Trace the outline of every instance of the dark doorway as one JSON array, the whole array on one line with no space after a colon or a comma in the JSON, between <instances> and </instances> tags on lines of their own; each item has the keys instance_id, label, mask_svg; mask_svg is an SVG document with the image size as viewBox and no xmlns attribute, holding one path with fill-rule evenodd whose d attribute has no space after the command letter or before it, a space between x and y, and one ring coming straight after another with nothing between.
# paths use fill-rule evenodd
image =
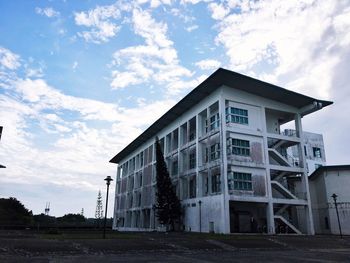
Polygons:
<instances>
[{"instance_id":1,"label":"dark doorway","mask_svg":"<svg viewBox=\"0 0 350 263\"><path fill-rule=\"evenodd\" d=\"M266 204L257 203L241 202L236 202L230 201L230 227L231 233L260 233L264 232L264 228L266 224Z\"/></svg>"}]
</instances>

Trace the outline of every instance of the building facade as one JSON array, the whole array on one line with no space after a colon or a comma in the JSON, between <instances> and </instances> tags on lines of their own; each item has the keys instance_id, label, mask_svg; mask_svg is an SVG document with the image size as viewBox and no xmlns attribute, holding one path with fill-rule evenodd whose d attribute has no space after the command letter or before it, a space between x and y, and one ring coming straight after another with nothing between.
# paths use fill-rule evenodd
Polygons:
<instances>
[{"instance_id":1,"label":"building facade","mask_svg":"<svg viewBox=\"0 0 350 263\"><path fill-rule=\"evenodd\" d=\"M310 203L310 197L304 147L304 141L301 118L332 103L318 100L224 69L219 69L192 91L113 158L111 162L118 164L117 173L113 229L124 230L152 230L157 228L158 224L153 206L155 202L155 152L154 147L155 137L158 136L174 186L183 206L183 228L188 231L225 233L242 232L264 232L272 234L277 232L314 234L314 229ZM292 147L296 148L298 161L290 161L287 154ZM300 178L300 188L295 189L288 179L296 176ZM294 126L286 133L283 128L286 124Z\"/></svg>"},{"instance_id":2,"label":"building facade","mask_svg":"<svg viewBox=\"0 0 350 263\"><path fill-rule=\"evenodd\" d=\"M322 166L326 166L326 160L324 143L322 134L312 133L303 131L304 145L304 153L306 161L306 166L308 175L310 175L317 169ZM290 162L299 162L299 158L298 147L295 146L288 149L288 158ZM283 132L287 134L294 131L287 129Z\"/></svg>"},{"instance_id":3,"label":"building facade","mask_svg":"<svg viewBox=\"0 0 350 263\"><path fill-rule=\"evenodd\" d=\"M350 235L350 194L349 190L350 180L350 165L337 165L333 166L323 166L319 168L310 175L310 191L314 221L315 232L318 234L340 234L334 200L332 197L333 193L337 195L338 211L342 234Z\"/></svg>"}]
</instances>

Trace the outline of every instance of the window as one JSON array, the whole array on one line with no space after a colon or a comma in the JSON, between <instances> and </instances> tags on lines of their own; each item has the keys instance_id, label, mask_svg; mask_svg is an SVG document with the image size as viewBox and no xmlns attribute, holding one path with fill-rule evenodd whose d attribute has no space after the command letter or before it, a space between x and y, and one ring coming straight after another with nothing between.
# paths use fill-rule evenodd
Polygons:
<instances>
[{"instance_id":1,"label":"window","mask_svg":"<svg viewBox=\"0 0 350 263\"><path fill-rule=\"evenodd\" d=\"M216 160L220 158L220 143L217 143L210 146L210 160L213 161L211 160Z\"/></svg>"},{"instance_id":2,"label":"window","mask_svg":"<svg viewBox=\"0 0 350 263\"><path fill-rule=\"evenodd\" d=\"M228 177L228 186L229 190L242 190L251 191L252 189L252 177L250 173L234 172L229 172Z\"/></svg>"},{"instance_id":3,"label":"window","mask_svg":"<svg viewBox=\"0 0 350 263\"><path fill-rule=\"evenodd\" d=\"M228 138L227 141L228 154L230 154L242 156L250 156L250 142L246 140L236 139L232 138Z\"/></svg>"},{"instance_id":4,"label":"window","mask_svg":"<svg viewBox=\"0 0 350 263\"><path fill-rule=\"evenodd\" d=\"M172 175L177 175L178 173L178 160L174 160L172 164Z\"/></svg>"},{"instance_id":5,"label":"window","mask_svg":"<svg viewBox=\"0 0 350 263\"><path fill-rule=\"evenodd\" d=\"M304 146L304 153L306 157L307 155L307 149L305 144Z\"/></svg>"},{"instance_id":6,"label":"window","mask_svg":"<svg viewBox=\"0 0 350 263\"><path fill-rule=\"evenodd\" d=\"M221 191L221 181L220 174L215 174L211 176L211 187L212 193L217 193Z\"/></svg>"},{"instance_id":7,"label":"window","mask_svg":"<svg viewBox=\"0 0 350 263\"><path fill-rule=\"evenodd\" d=\"M141 206L141 193L138 193L137 196L137 202L136 206L139 207Z\"/></svg>"},{"instance_id":8,"label":"window","mask_svg":"<svg viewBox=\"0 0 350 263\"><path fill-rule=\"evenodd\" d=\"M140 167L143 167L144 164L143 153L142 151L140 154Z\"/></svg>"},{"instance_id":9,"label":"window","mask_svg":"<svg viewBox=\"0 0 350 263\"><path fill-rule=\"evenodd\" d=\"M128 180L128 184L129 188L128 186L128 191L132 191L134 188L134 177L132 176L130 176Z\"/></svg>"},{"instance_id":10,"label":"window","mask_svg":"<svg viewBox=\"0 0 350 263\"><path fill-rule=\"evenodd\" d=\"M236 123L241 124L248 125L248 110L232 107L227 107L226 110L226 123Z\"/></svg>"},{"instance_id":11,"label":"window","mask_svg":"<svg viewBox=\"0 0 350 263\"><path fill-rule=\"evenodd\" d=\"M205 162L206 164L209 160L209 149L207 148L205 148Z\"/></svg>"},{"instance_id":12,"label":"window","mask_svg":"<svg viewBox=\"0 0 350 263\"><path fill-rule=\"evenodd\" d=\"M141 187L142 185L142 173L140 173L139 176L139 185L137 186Z\"/></svg>"},{"instance_id":13,"label":"window","mask_svg":"<svg viewBox=\"0 0 350 263\"><path fill-rule=\"evenodd\" d=\"M133 196L131 193L129 196L129 205L128 203L129 208L133 207Z\"/></svg>"},{"instance_id":14,"label":"window","mask_svg":"<svg viewBox=\"0 0 350 263\"><path fill-rule=\"evenodd\" d=\"M195 198L196 196L196 178L194 177L192 177L189 182L189 198Z\"/></svg>"},{"instance_id":15,"label":"window","mask_svg":"<svg viewBox=\"0 0 350 263\"><path fill-rule=\"evenodd\" d=\"M193 131L192 133L190 133L189 137L189 141L193 141L196 137L196 135Z\"/></svg>"},{"instance_id":16,"label":"window","mask_svg":"<svg viewBox=\"0 0 350 263\"><path fill-rule=\"evenodd\" d=\"M217 113L213 115L209 118L209 123L208 125L208 120L206 120L206 132L208 132L215 129L219 127L219 113Z\"/></svg>"},{"instance_id":17,"label":"window","mask_svg":"<svg viewBox=\"0 0 350 263\"><path fill-rule=\"evenodd\" d=\"M321 158L321 149L317 147L313 147L313 153L314 157L319 158Z\"/></svg>"},{"instance_id":18,"label":"window","mask_svg":"<svg viewBox=\"0 0 350 263\"><path fill-rule=\"evenodd\" d=\"M209 176L205 175L203 177L203 195L206 196L208 195L209 188L208 187L208 177Z\"/></svg>"},{"instance_id":19,"label":"window","mask_svg":"<svg viewBox=\"0 0 350 263\"><path fill-rule=\"evenodd\" d=\"M196 153L194 152L195 153L190 153L189 156L189 169L194 169L196 165Z\"/></svg>"}]
</instances>

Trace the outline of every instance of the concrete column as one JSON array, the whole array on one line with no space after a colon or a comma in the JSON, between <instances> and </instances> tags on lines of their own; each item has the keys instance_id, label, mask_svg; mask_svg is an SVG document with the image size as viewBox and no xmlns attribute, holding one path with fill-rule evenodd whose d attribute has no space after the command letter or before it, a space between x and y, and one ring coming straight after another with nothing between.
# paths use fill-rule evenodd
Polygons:
<instances>
[{"instance_id":1,"label":"concrete column","mask_svg":"<svg viewBox=\"0 0 350 263\"><path fill-rule=\"evenodd\" d=\"M223 211L224 233L230 233L230 218L229 203L230 199L228 190L227 175L228 171L227 162L227 149L226 138L225 103L225 98L223 92L221 92L219 100L219 106L220 128L220 142L221 150L220 148L221 164L221 188L223 200Z\"/></svg>"},{"instance_id":2,"label":"concrete column","mask_svg":"<svg viewBox=\"0 0 350 263\"><path fill-rule=\"evenodd\" d=\"M298 144L299 162L302 166L303 168L303 172L301 176L302 178L301 182L303 191L306 195L305 197L307 201L307 205L305 208L305 214L306 224L307 234L312 235L316 234L315 233L314 228L312 211L311 204L310 194L306 164L306 160L304 150L304 139L302 127L301 116L300 114L296 114L295 117L295 124L297 135L300 139L300 144Z\"/></svg>"},{"instance_id":3,"label":"concrete column","mask_svg":"<svg viewBox=\"0 0 350 263\"><path fill-rule=\"evenodd\" d=\"M198 168L201 151L200 147L199 146L199 128L200 124L199 120L199 116L197 113L196 118L196 154L196 198L198 198L199 197L201 193L200 186L201 186L200 181L199 168Z\"/></svg>"},{"instance_id":4,"label":"concrete column","mask_svg":"<svg viewBox=\"0 0 350 263\"><path fill-rule=\"evenodd\" d=\"M114 204L113 221L112 228L113 230L117 229L117 225L116 227L117 221L117 212L118 208L117 199L118 194L119 194L117 189L118 181L120 177L120 169L118 163L117 165L117 171L115 181L115 196L114 200L115 200ZM120 184L120 181L119 182Z\"/></svg>"},{"instance_id":5,"label":"concrete column","mask_svg":"<svg viewBox=\"0 0 350 263\"><path fill-rule=\"evenodd\" d=\"M275 227L274 216L273 205L272 188L271 183L270 166L269 162L268 143L267 133L265 107L261 107L262 130L263 132L264 154L265 159L266 175L266 186L267 196L268 200L266 213L267 221L267 232L270 234L275 234Z\"/></svg>"}]
</instances>

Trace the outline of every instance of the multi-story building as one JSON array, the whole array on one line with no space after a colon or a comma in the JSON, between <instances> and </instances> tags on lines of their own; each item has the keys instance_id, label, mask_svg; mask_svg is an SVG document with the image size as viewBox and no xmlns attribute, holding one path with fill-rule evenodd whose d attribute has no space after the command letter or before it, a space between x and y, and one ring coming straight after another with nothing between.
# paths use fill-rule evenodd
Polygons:
<instances>
[{"instance_id":1,"label":"multi-story building","mask_svg":"<svg viewBox=\"0 0 350 263\"><path fill-rule=\"evenodd\" d=\"M118 164L117 172L114 217L114 229L123 230L151 230L157 228L158 224L153 206L155 202L155 154L154 147L155 137L158 136L174 186L184 208L183 226L186 231L195 231L223 233L238 232L265 232L273 234L277 232L314 233L304 149L304 141L302 127L302 117L331 104L332 102L315 99L224 69L218 69L115 156L110 162ZM292 162L285 157L289 147L298 146L298 162ZM287 179L300 177L300 187L294 188ZM288 133L281 132L287 123L290 128Z\"/></svg>"}]
</instances>

